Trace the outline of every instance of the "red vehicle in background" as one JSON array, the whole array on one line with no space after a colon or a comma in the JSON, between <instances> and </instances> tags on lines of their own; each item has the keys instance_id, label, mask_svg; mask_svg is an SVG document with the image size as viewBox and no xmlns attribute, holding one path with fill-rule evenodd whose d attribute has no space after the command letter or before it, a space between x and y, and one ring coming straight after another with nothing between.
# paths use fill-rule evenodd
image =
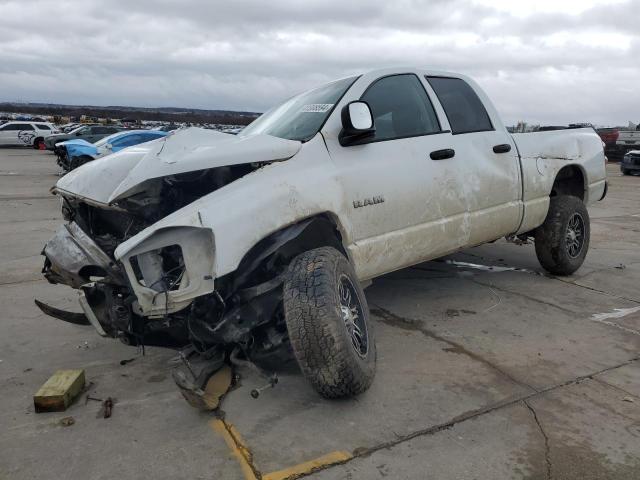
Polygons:
<instances>
[{"instance_id":1,"label":"red vehicle in background","mask_svg":"<svg viewBox=\"0 0 640 480\"><path fill-rule=\"evenodd\" d=\"M617 159L620 155L618 154L618 150L616 144L619 136L619 132L618 128L600 128L596 130L605 145L604 149L606 155L608 159Z\"/></svg>"}]
</instances>

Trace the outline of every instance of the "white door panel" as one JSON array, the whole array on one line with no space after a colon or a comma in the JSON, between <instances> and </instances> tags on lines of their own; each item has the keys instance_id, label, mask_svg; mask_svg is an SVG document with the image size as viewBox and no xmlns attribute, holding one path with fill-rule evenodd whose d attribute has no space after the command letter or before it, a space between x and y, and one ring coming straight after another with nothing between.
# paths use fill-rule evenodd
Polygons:
<instances>
[{"instance_id":1,"label":"white door panel","mask_svg":"<svg viewBox=\"0 0 640 480\"><path fill-rule=\"evenodd\" d=\"M465 210L467 214L466 228L468 232L466 245L475 245L496 239L516 231L522 217L522 189L520 165L515 143L502 124L487 98L474 83L457 78L443 77L428 77L427 82L447 116L447 123L452 132L452 142L456 151L456 157L462 161L459 173L463 176L461 196L466 200Z\"/></svg>"},{"instance_id":2,"label":"white door panel","mask_svg":"<svg viewBox=\"0 0 640 480\"><path fill-rule=\"evenodd\" d=\"M461 164L460 173L462 177L461 186L466 203L465 209L469 216L467 245L475 245L496 239L516 231L520 222L522 213L520 170L517 152L512 140L506 132L490 131L454 135L455 149ZM494 153L493 146L507 144L511 146L511 151L503 153Z\"/></svg>"},{"instance_id":3,"label":"white door panel","mask_svg":"<svg viewBox=\"0 0 640 480\"><path fill-rule=\"evenodd\" d=\"M430 152L451 147L451 135L446 133L372 143L364 145L343 147L336 142L328 142L329 152L339 173L338 177L351 202L346 212L352 226L352 236L354 243L350 248L360 278L367 278L448 253L460 247L466 239L465 220L465 201L459 172L462 161L456 157L443 160L431 160Z\"/></svg>"},{"instance_id":4,"label":"white door panel","mask_svg":"<svg viewBox=\"0 0 640 480\"><path fill-rule=\"evenodd\" d=\"M359 98L370 105L376 133L363 140L366 144L342 146L336 136L326 135L326 144L343 188L351 202L345 213L352 227L352 243L349 247L359 277L368 278L452 251L459 247L464 237L465 205L459 172L462 162L456 157L438 160L431 159L431 153L452 148L452 136L441 128L441 122L418 75L409 73L385 76L375 79L367 85Z\"/></svg>"}]
</instances>

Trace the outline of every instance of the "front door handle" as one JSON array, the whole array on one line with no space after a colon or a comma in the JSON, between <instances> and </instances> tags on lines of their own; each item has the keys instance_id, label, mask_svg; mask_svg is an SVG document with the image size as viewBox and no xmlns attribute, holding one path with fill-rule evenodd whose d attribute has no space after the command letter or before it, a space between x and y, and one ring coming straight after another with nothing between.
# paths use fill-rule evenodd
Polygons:
<instances>
[{"instance_id":1,"label":"front door handle","mask_svg":"<svg viewBox=\"0 0 640 480\"><path fill-rule=\"evenodd\" d=\"M455 156L455 151L452 149L444 149L440 150L437 150L430 153L430 158L433 160L440 160L452 158Z\"/></svg>"},{"instance_id":2,"label":"front door handle","mask_svg":"<svg viewBox=\"0 0 640 480\"><path fill-rule=\"evenodd\" d=\"M511 151L511 145L509 144L498 144L500 145L495 145L493 148L493 152L497 154L502 153L507 153Z\"/></svg>"}]
</instances>

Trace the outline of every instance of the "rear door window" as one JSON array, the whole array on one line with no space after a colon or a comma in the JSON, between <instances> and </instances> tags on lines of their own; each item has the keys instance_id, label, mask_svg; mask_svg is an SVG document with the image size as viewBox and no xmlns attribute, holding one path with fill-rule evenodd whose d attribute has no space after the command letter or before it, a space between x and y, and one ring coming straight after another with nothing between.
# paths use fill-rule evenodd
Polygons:
<instances>
[{"instance_id":1,"label":"rear door window","mask_svg":"<svg viewBox=\"0 0 640 480\"><path fill-rule=\"evenodd\" d=\"M51 130L51 129L48 125L40 124L36 124L36 126L38 129L45 130Z\"/></svg>"},{"instance_id":2,"label":"rear door window","mask_svg":"<svg viewBox=\"0 0 640 480\"><path fill-rule=\"evenodd\" d=\"M481 100L467 82L461 79L445 77L426 77L430 85L431 85L444 109L450 124L453 134L459 134L494 130L489 116Z\"/></svg>"}]
</instances>

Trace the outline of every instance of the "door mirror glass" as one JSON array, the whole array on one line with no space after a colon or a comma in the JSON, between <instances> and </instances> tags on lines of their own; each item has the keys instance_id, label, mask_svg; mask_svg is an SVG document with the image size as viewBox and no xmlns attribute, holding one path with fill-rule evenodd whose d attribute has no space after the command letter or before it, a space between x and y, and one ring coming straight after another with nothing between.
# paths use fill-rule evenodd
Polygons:
<instances>
[{"instance_id":1,"label":"door mirror glass","mask_svg":"<svg viewBox=\"0 0 640 480\"><path fill-rule=\"evenodd\" d=\"M368 130L372 128L373 124L373 119L368 105L364 102L353 102L348 105L348 111L351 124L355 130Z\"/></svg>"},{"instance_id":2,"label":"door mirror glass","mask_svg":"<svg viewBox=\"0 0 640 480\"><path fill-rule=\"evenodd\" d=\"M350 144L357 140L373 135L375 131L372 113L368 104L362 101L354 101L346 105L341 111L342 131L340 134L340 143L345 146Z\"/></svg>"}]
</instances>

